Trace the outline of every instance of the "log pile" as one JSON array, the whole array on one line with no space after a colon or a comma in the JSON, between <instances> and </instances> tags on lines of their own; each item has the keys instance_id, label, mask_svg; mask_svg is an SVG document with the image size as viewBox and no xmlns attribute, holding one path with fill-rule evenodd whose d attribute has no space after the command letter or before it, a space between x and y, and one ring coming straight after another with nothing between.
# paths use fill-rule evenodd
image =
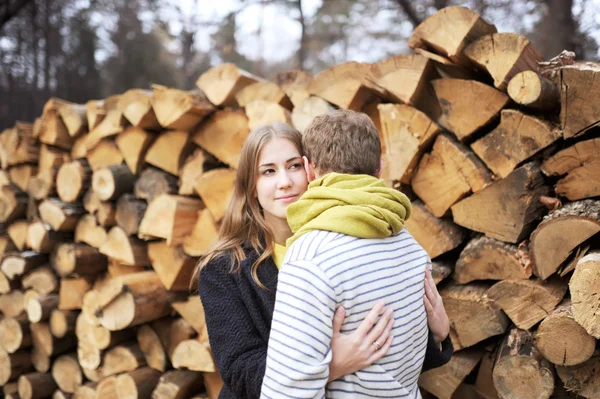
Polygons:
<instances>
[{"instance_id":1,"label":"log pile","mask_svg":"<svg viewBox=\"0 0 600 399\"><path fill-rule=\"evenodd\" d=\"M598 338L600 334L600 251L600 136L594 127L600 122L600 101L595 94L600 65L565 61L539 67L541 59L530 42L521 35L501 32L470 9L449 6L418 25L409 41L413 54L395 56L374 64L350 62L329 68L314 77L295 69L267 81L226 63L201 74L194 89L186 91L156 85L80 105L52 98L34 124L20 122L0 134L0 379L6 397L107 398L164 398L217 397L222 383L213 362L199 296L189 291L190 278L197 261L214 242L232 190L242 144L253 127L276 121L288 122L302 132L314 117L339 107L362 111L371 117L381 134L384 165L382 176L386 182L410 195L415 209L406 227L433 258L433 272L451 322L451 336L456 352L449 364L422 374L419 383L425 398L501 398L600 397Z\"/></svg>"}]
</instances>

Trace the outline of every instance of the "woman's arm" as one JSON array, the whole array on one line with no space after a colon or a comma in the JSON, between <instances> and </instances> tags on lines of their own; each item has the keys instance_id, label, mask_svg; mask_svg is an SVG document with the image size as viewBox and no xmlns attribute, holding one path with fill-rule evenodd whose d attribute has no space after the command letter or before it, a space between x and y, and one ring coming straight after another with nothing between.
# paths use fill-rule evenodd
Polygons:
<instances>
[{"instance_id":1,"label":"woman's arm","mask_svg":"<svg viewBox=\"0 0 600 399\"><path fill-rule=\"evenodd\" d=\"M443 301L438 291L430 271L427 269L425 277L425 290L424 303L428 318L429 334L424 364L422 371L426 371L430 369L436 368L448 363L453 353L453 348L449 334L449 320L444 308Z\"/></svg>"},{"instance_id":2,"label":"woman's arm","mask_svg":"<svg viewBox=\"0 0 600 399\"><path fill-rule=\"evenodd\" d=\"M238 293L239 289L224 265L210 264L202 270L199 282L199 291L203 304L211 349L221 376L225 384L238 398L259 398L266 363L267 351L267 343L262 339L257 331L244 303Z\"/></svg>"}]
</instances>

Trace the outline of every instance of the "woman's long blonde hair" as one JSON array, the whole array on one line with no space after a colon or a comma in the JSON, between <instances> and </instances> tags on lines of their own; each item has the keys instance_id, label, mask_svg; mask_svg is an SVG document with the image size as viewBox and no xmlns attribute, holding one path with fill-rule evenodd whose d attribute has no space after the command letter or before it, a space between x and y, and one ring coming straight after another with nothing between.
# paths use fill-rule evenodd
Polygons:
<instances>
[{"instance_id":1,"label":"woman's long blonde hair","mask_svg":"<svg viewBox=\"0 0 600 399\"><path fill-rule=\"evenodd\" d=\"M256 184L258 176L258 163L261 150L268 141L275 137L284 138L290 140L302 155L302 134L288 124L276 122L269 125L265 125L257 128L250 133L241 150L233 193L221 223L218 242L200 260L192 278L191 287L196 287L201 269L214 259L218 257L225 257L228 261L230 274L241 271L241 263L246 257L242 245L249 245L260 255L252 265L252 278L261 288L267 289L258 279L257 270L259 265L273 254L273 235L264 218L256 193Z\"/></svg>"}]
</instances>

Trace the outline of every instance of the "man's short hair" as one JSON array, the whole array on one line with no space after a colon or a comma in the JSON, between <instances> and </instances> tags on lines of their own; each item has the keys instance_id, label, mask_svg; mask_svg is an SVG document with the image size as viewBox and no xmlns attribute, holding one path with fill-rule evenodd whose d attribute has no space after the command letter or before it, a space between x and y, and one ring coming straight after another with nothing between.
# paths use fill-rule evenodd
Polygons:
<instances>
[{"instance_id":1,"label":"man's short hair","mask_svg":"<svg viewBox=\"0 0 600 399\"><path fill-rule=\"evenodd\" d=\"M376 126L366 114L348 110L337 110L326 114L315 117L303 134L303 145L306 156L320 174L324 174L332 172L351 174L364 174L375 176L380 168L381 146L379 135Z\"/></svg>"}]
</instances>

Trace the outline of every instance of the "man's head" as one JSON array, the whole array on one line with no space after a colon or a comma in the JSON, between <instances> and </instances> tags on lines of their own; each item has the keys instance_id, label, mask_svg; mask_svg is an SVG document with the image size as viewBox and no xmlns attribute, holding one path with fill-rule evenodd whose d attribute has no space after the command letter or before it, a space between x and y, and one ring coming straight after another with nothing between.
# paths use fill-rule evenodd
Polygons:
<instances>
[{"instance_id":1,"label":"man's head","mask_svg":"<svg viewBox=\"0 0 600 399\"><path fill-rule=\"evenodd\" d=\"M307 170L309 181L331 172L350 174L365 174L378 177L381 169L381 146L378 132L374 124L366 114L347 110L338 110L315 117L304 133L302 141L305 155L305 166Z\"/></svg>"}]
</instances>

